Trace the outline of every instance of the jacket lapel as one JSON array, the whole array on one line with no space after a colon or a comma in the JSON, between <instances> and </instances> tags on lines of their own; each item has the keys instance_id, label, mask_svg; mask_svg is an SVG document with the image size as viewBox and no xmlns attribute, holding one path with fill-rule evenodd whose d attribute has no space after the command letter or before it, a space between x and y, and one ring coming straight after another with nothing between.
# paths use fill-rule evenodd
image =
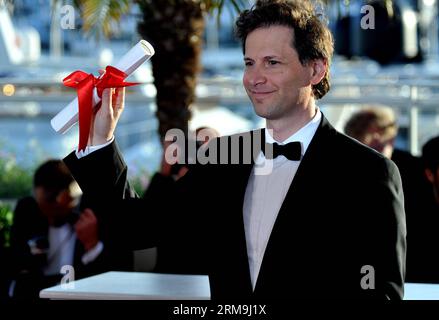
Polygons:
<instances>
[{"instance_id":1,"label":"jacket lapel","mask_svg":"<svg viewBox=\"0 0 439 320\"><path fill-rule=\"evenodd\" d=\"M240 277L245 280L249 297L252 293L252 289L250 273L250 269L248 263L248 258L244 220L243 210L244 206L245 195L249 179L257 157L261 151L261 147L265 142L265 133L264 129L260 129L249 132L251 133L251 148L246 148L242 145L240 145L240 150L241 154L251 151L252 154L250 163L243 158L240 159L240 165L233 164L228 166L228 174L232 173L229 180L234 182L228 186L229 192L228 191L229 196L228 203L234 203L236 210L233 210L231 219L236 220L232 225L240 225L236 230L236 236L233 250L238 250L240 258L240 260L235 266L235 268L239 269ZM229 140L230 145L232 145Z\"/></svg>"},{"instance_id":2,"label":"jacket lapel","mask_svg":"<svg viewBox=\"0 0 439 320\"><path fill-rule=\"evenodd\" d=\"M245 229L244 220L244 205L245 195L249 179L253 169L255 165L255 161L260 153L261 149L265 144L265 129L251 131L252 151L251 164L243 164L240 173L240 182L238 195L240 207L240 230L242 230L240 237L240 242L241 250L244 254L245 260L242 264L246 266L245 275L246 282L248 283L249 293L251 295L253 291L251 282L250 269L247 248Z\"/></svg>"}]
</instances>

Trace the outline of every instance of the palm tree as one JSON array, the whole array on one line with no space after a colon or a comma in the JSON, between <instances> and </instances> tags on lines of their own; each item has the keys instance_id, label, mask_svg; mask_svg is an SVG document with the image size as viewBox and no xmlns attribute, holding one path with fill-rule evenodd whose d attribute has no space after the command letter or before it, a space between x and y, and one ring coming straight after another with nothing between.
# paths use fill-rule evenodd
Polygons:
<instances>
[{"instance_id":1,"label":"palm tree","mask_svg":"<svg viewBox=\"0 0 439 320\"><path fill-rule=\"evenodd\" d=\"M141 13L141 18L138 24L138 31L141 37L149 42L154 46L156 53L151 60L153 69L154 83L157 91L156 100L157 110L156 114L159 121L159 133L162 139L170 128L177 128L188 132L188 121L191 116L190 106L194 102L197 77L200 70L200 57L202 46L202 38L205 25L204 20L206 14L216 11L219 15L224 7L234 8L238 12L250 3L246 0L137 0ZM128 0L119 1L111 0L76 0L75 4L81 9L85 31L94 31L97 35L101 29L107 35L111 30L111 23L119 20L121 14L128 12L133 3Z\"/></svg>"}]
</instances>

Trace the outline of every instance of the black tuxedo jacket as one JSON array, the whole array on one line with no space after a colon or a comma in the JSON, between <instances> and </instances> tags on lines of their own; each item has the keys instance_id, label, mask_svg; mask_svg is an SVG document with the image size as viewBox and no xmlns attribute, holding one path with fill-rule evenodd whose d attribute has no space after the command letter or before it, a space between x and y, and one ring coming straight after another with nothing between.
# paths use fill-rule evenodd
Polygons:
<instances>
[{"instance_id":1,"label":"black tuxedo jacket","mask_svg":"<svg viewBox=\"0 0 439 320\"><path fill-rule=\"evenodd\" d=\"M83 191L106 213L107 219L121 221L117 233L126 244L138 247L157 245L173 248L172 265L182 273L205 273L209 275L212 298L286 299L291 298L402 298L405 267L406 228L400 175L394 163L371 149L336 131L324 117L303 158L276 219L265 253L255 289L251 286L243 218L244 195L253 164L247 163L242 155L238 164L194 164L187 174L164 194L153 193L143 199L133 199L126 177L127 169L115 143L78 160L73 153L64 159ZM244 142L249 133L230 137L223 137L211 142L216 145L241 137ZM251 138L265 137L262 129L250 133ZM261 150L256 147L250 151L256 154Z\"/></svg>"},{"instance_id":2,"label":"black tuxedo jacket","mask_svg":"<svg viewBox=\"0 0 439 320\"><path fill-rule=\"evenodd\" d=\"M439 233L436 231L439 224L439 205L436 203L434 193L431 185L425 177L423 162L421 158L412 155L406 151L395 149L391 158L397 166L401 175L404 194L404 199L407 227L407 248L406 271L406 282L410 282L439 283L439 255L436 254L439 242Z\"/></svg>"}]
</instances>

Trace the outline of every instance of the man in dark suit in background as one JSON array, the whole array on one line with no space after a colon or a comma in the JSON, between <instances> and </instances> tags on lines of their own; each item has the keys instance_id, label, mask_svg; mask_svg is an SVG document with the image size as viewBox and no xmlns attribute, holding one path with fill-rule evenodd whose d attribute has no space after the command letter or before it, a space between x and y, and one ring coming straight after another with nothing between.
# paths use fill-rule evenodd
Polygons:
<instances>
[{"instance_id":1,"label":"man in dark suit in background","mask_svg":"<svg viewBox=\"0 0 439 320\"><path fill-rule=\"evenodd\" d=\"M395 164L373 150L338 132L330 125L314 102L329 91L329 66L333 51L332 37L326 25L315 12L310 1L258 1L252 9L243 12L237 20L237 33L243 44L245 68L243 83L257 114L266 119L266 129L212 140L208 145L209 159L208 164L196 163L177 183L167 202L157 203L156 198L132 199L127 196L126 166L114 141L113 132L124 106L124 90L104 91L102 106L96 116L88 150L71 154L64 159L84 192L110 217L121 220L120 228L128 231L120 240L139 247L153 245L161 241L172 242L175 247L175 262L181 272L205 273L209 275L212 298L286 299L291 298L402 298L405 267L405 223L401 180Z\"/></svg>"},{"instance_id":2,"label":"man in dark suit in background","mask_svg":"<svg viewBox=\"0 0 439 320\"><path fill-rule=\"evenodd\" d=\"M421 202L417 214L410 218L408 228L408 249L413 250L408 252L407 269L407 281L413 282L434 283L439 283L439 256L437 253L439 249L439 235L438 231L439 225L439 137L433 137L423 145L421 158L426 182L426 187L422 189L423 195L419 200Z\"/></svg>"},{"instance_id":3,"label":"man in dark suit in background","mask_svg":"<svg viewBox=\"0 0 439 320\"><path fill-rule=\"evenodd\" d=\"M424 175L424 167L422 159L406 151L395 148L395 142L398 131L398 127L394 111L390 108L376 105L359 110L350 117L344 128L345 133L381 153L393 161L400 171L404 193L404 198L407 228L406 282L439 282L439 272L437 255L431 253L437 248L436 232L429 228L437 228L436 216L431 209L432 200L431 189Z\"/></svg>"},{"instance_id":4,"label":"man in dark suit in background","mask_svg":"<svg viewBox=\"0 0 439 320\"><path fill-rule=\"evenodd\" d=\"M17 299L38 299L40 290L59 284L63 275L67 275L70 281L84 277L120 268L125 262L125 268L130 269L130 256L124 257L114 249L110 249L108 243L102 243L102 232L99 228L98 221L94 213L90 208L84 209L80 212L81 191L65 165L61 160L48 160L38 167L34 175L33 196L26 197L19 200L14 211L14 218L11 233L11 244L13 277L9 292L10 296Z\"/></svg>"}]
</instances>

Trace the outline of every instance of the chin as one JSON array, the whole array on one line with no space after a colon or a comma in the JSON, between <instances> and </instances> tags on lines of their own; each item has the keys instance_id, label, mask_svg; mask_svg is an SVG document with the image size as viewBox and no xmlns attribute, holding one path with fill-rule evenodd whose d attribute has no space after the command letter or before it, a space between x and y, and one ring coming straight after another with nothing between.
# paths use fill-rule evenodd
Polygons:
<instances>
[{"instance_id":1,"label":"chin","mask_svg":"<svg viewBox=\"0 0 439 320\"><path fill-rule=\"evenodd\" d=\"M254 108L256 114L260 117L267 119L269 118L269 113L268 115L265 111L264 113L264 110L259 110L256 108Z\"/></svg>"},{"instance_id":2,"label":"chin","mask_svg":"<svg viewBox=\"0 0 439 320\"><path fill-rule=\"evenodd\" d=\"M272 120L276 119L275 114L274 116L273 112L269 112L272 110L268 110L267 107L263 106L259 107L254 107L255 112L258 116L268 120Z\"/></svg>"}]
</instances>

